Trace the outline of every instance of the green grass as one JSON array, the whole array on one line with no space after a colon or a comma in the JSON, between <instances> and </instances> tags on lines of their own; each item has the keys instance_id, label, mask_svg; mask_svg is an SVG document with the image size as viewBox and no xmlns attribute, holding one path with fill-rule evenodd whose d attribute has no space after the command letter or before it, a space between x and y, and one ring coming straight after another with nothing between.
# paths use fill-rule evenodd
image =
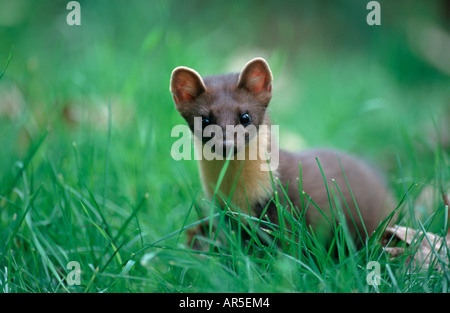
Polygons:
<instances>
[{"instance_id":1,"label":"green grass","mask_svg":"<svg viewBox=\"0 0 450 313\"><path fill-rule=\"evenodd\" d=\"M274 71L274 95L269 109L274 123L279 124L281 146L304 148L315 146L332 146L359 155L381 168L397 199L402 224L442 234L447 230L447 213L439 189L449 190L449 129L450 77L431 64L408 41L409 28L403 26L408 18L445 25L439 18L439 1L426 7L419 1L406 12L400 7L380 0L383 9L399 18L389 22L388 12L381 28L376 29L365 26L365 3L357 6L348 1L328 9L302 2L280 5L268 1L252 10L256 2L223 4L217 2L203 6L176 1L136 2L125 7L118 2L82 2L82 26L76 28L65 25L65 1L60 6L44 1L38 3L24 1L21 8L8 7L14 14L0 23L0 171L0 292L449 292L449 272L423 271L405 266L405 258L390 261L375 238L358 250L348 235L345 224L337 226L331 251L324 248L302 219L296 219L284 210L285 203L277 203L286 224L279 227L242 214L249 224L240 223L234 214L220 210L203 197L196 161L174 161L169 154L175 138L170 137L172 126L184 123L174 107L168 88L172 68L181 65L193 67L203 75L241 69L249 57L265 56ZM208 250L202 253L186 246L186 231L215 219L222 240L216 245L212 227L206 227ZM381 285L376 287L366 284L367 264L377 260L381 266ZM81 285L67 285L67 263L77 260L81 267ZM277 240L272 244L262 244L256 234L262 232L261 225ZM330 186L330 203L335 206L340 196L335 186ZM249 234L251 244L245 245L233 226ZM204 219L201 210L213 213Z\"/></svg>"}]
</instances>

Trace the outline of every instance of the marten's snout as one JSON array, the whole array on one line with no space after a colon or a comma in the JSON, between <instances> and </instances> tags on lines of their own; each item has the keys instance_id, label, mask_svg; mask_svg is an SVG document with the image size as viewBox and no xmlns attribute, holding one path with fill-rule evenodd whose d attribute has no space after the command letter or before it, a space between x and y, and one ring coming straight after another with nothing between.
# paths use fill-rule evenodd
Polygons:
<instances>
[{"instance_id":1,"label":"marten's snout","mask_svg":"<svg viewBox=\"0 0 450 313\"><path fill-rule=\"evenodd\" d=\"M238 151L237 146L233 140L225 140L223 141L216 142L212 145L211 146L211 150L212 152L225 158L231 154L231 156L235 155Z\"/></svg>"},{"instance_id":2,"label":"marten's snout","mask_svg":"<svg viewBox=\"0 0 450 313\"><path fill-rule=\"evenodd\" d=\"M222 138L217 138L219 149L220 147L221 153L224 158L230 155L235 155L237 152L238 145L237 140L237 134L229 128L228 131L225 127L222 132ZM217 151L218 154L220 154L220 151Z\"/></svg>"},{"instance_id":3,"label":"marten's snout","mask_svg":"<svg viewBox=\"0 0 450 313\"><path fill-rule=\"evenodd\" d=\"M231 154L231 156L236 155L245 145L248 140L248 134L240 134L238 130L237 132L235 127L231 127L227 129L216 130L210 133L211 137L205 138L208 142L207 144L211 146L211 150L212 152L225 158Z\"/></svg>"}]
</instances>

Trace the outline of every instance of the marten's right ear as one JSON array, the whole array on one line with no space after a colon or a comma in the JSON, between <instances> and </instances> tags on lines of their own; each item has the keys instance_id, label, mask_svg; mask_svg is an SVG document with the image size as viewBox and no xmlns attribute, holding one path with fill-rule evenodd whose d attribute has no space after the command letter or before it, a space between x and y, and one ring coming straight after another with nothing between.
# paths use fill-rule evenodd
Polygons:
<instances>
[{"instance_id":1,"label":"marten's right ear","mask_svg":"<svg viewBox=\"0 0 450 313\"><path fill-rule=\"evenodd\" d=\"M206 90L205 84L200 76L195 70L185 67L178 67L173 70L170 83L170 90L173 96L174 101L176 105L177 109L184 103L193 100L201 94Z\"/></svg>"}]
</instances>

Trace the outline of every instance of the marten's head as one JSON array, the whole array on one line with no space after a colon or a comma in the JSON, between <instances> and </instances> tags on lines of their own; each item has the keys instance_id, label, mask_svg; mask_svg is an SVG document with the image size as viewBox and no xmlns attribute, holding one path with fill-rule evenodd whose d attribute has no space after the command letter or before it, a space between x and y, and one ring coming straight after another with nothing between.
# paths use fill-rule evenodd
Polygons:
<instances>
[{"instance_id":1,"label":"marten's head","mask_svg":"<svg viewBox=\"0 0 450 313\"><path fill-rule=\"evenodd\" d=\"M261 58L256 58L247 63L241 72L202 78L195 70L185 67L176 67L172 73L170 84L170 89L177 109L194 133L205 144L210 144L215 155L226 156L231 152L237 153L257 136L261 125L266 125L268 122L266 114L266 109L271 99L272 79L272 73L266 61Z\"/></svg>"}]
</instances>

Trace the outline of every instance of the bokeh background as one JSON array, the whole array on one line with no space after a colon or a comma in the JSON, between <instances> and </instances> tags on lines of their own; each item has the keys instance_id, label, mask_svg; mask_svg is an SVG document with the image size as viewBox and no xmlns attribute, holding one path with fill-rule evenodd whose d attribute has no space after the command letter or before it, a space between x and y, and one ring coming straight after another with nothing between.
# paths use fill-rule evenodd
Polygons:
<instances>
[{"instance_id":1,"label":"bokeh background","mask_svg":"<svg viewBox=\"0 0 450 313\"><path fill-rule=\"evenodd\" d=\"M448 190L450 137L450 1L440 0L381 1L381 26L369 26L366 22L368 1L357 0L321 1L180 1L176 0L128 1L81 1L81 26L69 26L66 22L68 1L0 0L0 72L7 68L0 82L0 197L0 272L9 267L5 277L17 273L19 283L9 285L12 291L57 291L62 289L56 273L64 272L64 264L73 258L84 264L105 265L99 272L121 273L122 268L114 261L119 253L108 250L111 242L121 247L122 261L149 243L154 242L198 217L191 206L202 194L195 161L175 161L169 156L174 139L170 136L172 127L184 123L174 108L169 89L171 69L181 65L196 69L202 76L240 70L252 58L262 56L270 63L274 76L273 99L269 108L273 122L280 125L280 147L294 150L318 146L334 147L360 155L379 168L399 199L411 185L417 184L413 194L417 211L425 215L443 205L439 202L440 186ZM186 290L171 285L190 264L172 265L170 256L150 249L136 256L134 269L139 277L151 277L145 284L151 290ZM95 280L93 291L108 287L106 275ZM229 290L240 290L241 284L226 279ZM128 281L117 288L131 288ZM158 260L149 267L149 259Z\"/></svg>"}]
</instances>

